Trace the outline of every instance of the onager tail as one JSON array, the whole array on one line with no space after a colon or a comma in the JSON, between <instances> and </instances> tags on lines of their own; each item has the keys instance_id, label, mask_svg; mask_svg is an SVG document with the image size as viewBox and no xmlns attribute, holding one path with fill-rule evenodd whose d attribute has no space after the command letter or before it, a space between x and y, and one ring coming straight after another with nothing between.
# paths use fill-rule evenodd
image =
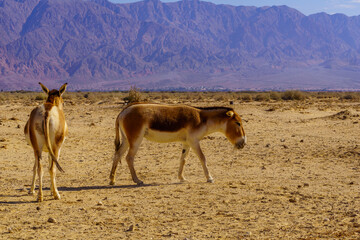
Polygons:
<instances>
[{"instance_id":1,"label":"onager tail","mask_svg":"<svg viewBox=\"0 0 360 240\"><path fill-rule=\"evenodd\" d=\"M56 166L60 172L65 172L62 168L58 162L56 157L54 153L50 142L49 129L49 125L50 119L48 116L48 112L45 113L45 118L43 123L44 125L43 127L44 129L45 143L50 155L52 159L51 167L52 167L54 162L55 162Z\"/></svg>"},{"instance_id":2,"label":"onager tail","mask_svg":"<svg viewBox=\"0 0 360 240\"><path fill-rule=\"evenodd\" d=\"M114 143L115 145L115 153L119 150L121 145L120 140L120 125L118 117L116 120L115 127L115 131L116 135Z\"/></svg>"}]
</instances>

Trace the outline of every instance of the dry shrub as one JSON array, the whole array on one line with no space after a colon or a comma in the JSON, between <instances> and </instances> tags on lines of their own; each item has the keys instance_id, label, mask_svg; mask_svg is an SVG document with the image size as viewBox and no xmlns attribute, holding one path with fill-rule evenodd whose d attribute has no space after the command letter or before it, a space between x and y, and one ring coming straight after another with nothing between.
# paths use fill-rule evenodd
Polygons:
<instances>
[{"instance_id":1,"label":"dry shrub","mask_svg":"<svg viewBox=\"0 0 360 240\"><path fill-rule=\"evenodd\" d=\"M360 93L350 92L351 93L346 93L339 98L342 100L357 101L360 99Z\"/></svg>"},{"instance_id":2,"label":"dry shrub","mask_svg":"<svg viewBox=\"0 0 360 240\"><path fill-rule=\"evenodd\" d=\"M221 95L215 98L217 99L214 100L219 101L225 101L225 97L222 95Z\"/></svg>"},{"instance_id":3,"label":"dry shrub","mask_svg":"<svg viewBox=\"0 0 360 240\"><path fill-rule=\"evenodd\" d=\"M284 100L304 100L306 97L304 93L300 91L292 90L288 91L286 91L282 93L282 97L280 97Z\"/></svg>"},{"instance_id":4,"label":"dry shrub","mask_svg":"<svg viewBox=\"0 0 360 240\"><path fill-rule=\"evenodd\" d=\"M277 92L270 92L270 99L273 100L277 101L281 100L281 94Z\"/></svg>"},{"instance_id":5,"label":"dry shrub","mask_svg":"<svg viewBox=\"0 0 360 240\"><path fill-rule=\"evenodd\" d=\"M40 94L36 96L35 99L36 100L46 100L46 96L44 94Z\"/></svg>"},{"instance_id":6,"label":"dry shrub","mask_svg":"<svg viewBox=\"0 0 360 240\"><path fill-rule=\"evenodd\" d=\"M141 101L141 94L139 89L134 86L131 86L130 90L129 91L128 96L124 97L123 100L128 103L139 102Z\"/></svg>"},{"instance_id":7,"label":"dry shrub","mask_svg":"<svg viewBox=\"0 0 360 240\"><path fill-rule=\"evenodd\" d=\"M252 101L252 96L249 94L244 94L244 95L240 97L242 101L248 102Z\"/></svg>"},{"instance_id":8,"label":"dry shrub","mask_svg":"<svg viewBox=\"0 0 360 240\"><path fill-rule=\"evenodd\" d=\"M269 101L270 99L270 95L267 93L260 93L256 95L254 100L257 101Z\"/></svg>"}]
</instances>

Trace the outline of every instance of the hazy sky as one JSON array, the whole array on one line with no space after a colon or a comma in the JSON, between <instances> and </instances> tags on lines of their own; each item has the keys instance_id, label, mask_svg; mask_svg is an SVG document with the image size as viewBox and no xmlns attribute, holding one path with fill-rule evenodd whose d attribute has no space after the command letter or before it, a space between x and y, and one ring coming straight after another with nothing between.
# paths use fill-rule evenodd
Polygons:
<instances>
[{"instance_id":1,"label":"hazy sky","mask_svg":"<svg viewBox=\"0 0 360 240\"><path fill-rule=\"evenodd\" d=\"M212 2L216 4L228 4L236 6L244 5L247 6L262 6L285 5L294 8L307 15L320 12L325 12L331 14L338 13L342 13L351 16L360 15L360 0L206 0L204 1ZM116 3L124 3L137 2L140 0L109 0ZM174 2L178 0L160 0L163 2Z\"/></svg>"}]
</instances>

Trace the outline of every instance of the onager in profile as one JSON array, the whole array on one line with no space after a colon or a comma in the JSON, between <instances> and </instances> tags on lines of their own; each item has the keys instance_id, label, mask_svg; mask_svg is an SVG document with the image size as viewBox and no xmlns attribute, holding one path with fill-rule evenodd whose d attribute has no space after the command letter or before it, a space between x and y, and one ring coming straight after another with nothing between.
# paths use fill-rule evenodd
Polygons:
<instances>
[{"instance_id":1,"label":"onager in profile","mask_svg":"<svg viewBox=\"0 0 360 240\"><path fill-rule=\"evenodd\" d=\"M144 103L136 103L126 107L117 117L115 126L116 130L115 147L115 153L112 167L110 175L110 185L115 184L115 174L118 163L125 152L129 148L126 159L133 181L139 185L144 184L137 176L134 167L134 157L144 137L149 140L157 142L182 142L183 147L178 174L179 181L185 181L183 174L185 159L191 147L200 160L206 177L208 182L213 182L213 178L210 174L207 166L205 157L200 147L199 141L204 137L214 132L222 132L237 149L243 148L246 143L246 138L241 119L239 115L231 108L222 107L197 108L184 105L168 105ZM120 133L122 138L122 141L120 145Z\"/></svg>"},{"instance_id":2,"label":"onager in profile","mask_svg":"<svg viewBox=\"0 0 360 240\"><path fill-rule=\"evenodd\" d=\"M58 90L53 90L49 91L49 89L39 82L43 91L48 95L45 103L33 109L27 122L24 131L27 141L32 147L34 151L35 159L33 170L33 175L31 188L29 193L34 194L36 174L37 173L39 177L39 190L37 199L39 202L43 201L42 180L43 175L41 162L42 156L42 151L49 152L49 169L51 180L51 190L55 199L60 199L60 196L56 186L55 176L56 174L55 164L61 172L64 172L58 162L61 146L64 141L68 131L63 110L63 102L62 95L65 91L67 86L67 82Z\"/></svg>"}]
</instances>

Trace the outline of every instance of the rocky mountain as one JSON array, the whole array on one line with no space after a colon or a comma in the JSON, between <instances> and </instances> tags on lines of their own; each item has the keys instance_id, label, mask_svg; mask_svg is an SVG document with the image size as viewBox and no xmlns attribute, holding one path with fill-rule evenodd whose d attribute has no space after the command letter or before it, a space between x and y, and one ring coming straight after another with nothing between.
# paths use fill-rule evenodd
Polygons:
<instances>
[{"instance_id":1,"label":"rocky mountain","mask_svg":"<svg viewBox=\"0 0 360 240\"><path fill-rule=\"evenodd\" d=\"M105 0L0 0L0 90L38 89L37 82L42 81L54 88L63 82L69 82L72 90L90 89L95 90L127 89L132 85L142 88L153 89L231 89L235 90L286 89L360 89L360 81L358 77L360 70L360 17L350 17L340 14L330 15L323 13L306 16L294 9L284 6L263 7L259 8L241 6L219 5L197 0L183 0L178 2L164 3L159 0L147 0L130 4L115 4Z\"/></svg>"}]
</instances>

